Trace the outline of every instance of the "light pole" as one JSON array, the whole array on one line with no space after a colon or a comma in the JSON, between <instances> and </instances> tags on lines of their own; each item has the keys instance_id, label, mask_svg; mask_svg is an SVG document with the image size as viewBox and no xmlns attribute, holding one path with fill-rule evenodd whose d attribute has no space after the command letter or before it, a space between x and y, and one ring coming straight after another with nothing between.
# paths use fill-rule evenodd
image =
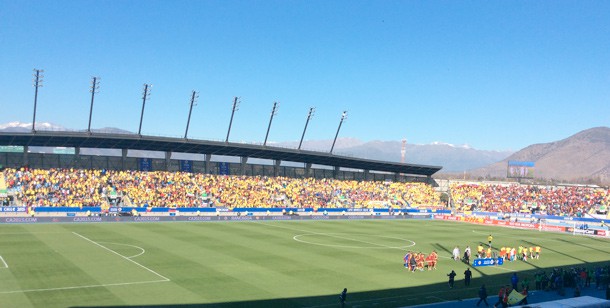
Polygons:
<instances>
[{"instance_id":1,"label":"light pole","mask_svg":"<svg viewBox=\"0 0 610 308\"><path fill-rule=\"evenodd\" d=\"M310 108L305 125L302 135L298 148L298 150L300 150L305 134L309 122L311 118L315 113L315 107L310 107Z\"/></svg>"},{"instance_id":2,"label":"light pole","mask_svg":"<svg viewBox=\"0 0 610 308\"><path fill-rule=\"evenodd\" d=\"M90 93L91 91L91 96L90 111L89 115L88 128L87 130L88 134L91 134L91 129L92 111L94 102L94 98L95 94L99 92L99 77L92 77L91 88Z\"/></svg>"},{"instance_id":3,"label":"light pole","mask_svg":"<svg viewBox=\"0 0 610 308\"><path fill-rule=\"evenodd\" d=\"M279 102L274 102L274 104L271 112L270 119L266 134L264 141L263 146L266 146L266 144L268 137L270 129L274 115L277 114L277 110L279 109Z\"/></svg>"},{"instance_id":4,"label":"light pole","mask_svg":"<svg viewBox=\"0 0 610 308\"><path fill-rule=\"evenodd\" d=\"M138 135L141 135L141 130L143 118L144 111L147 98L150 96L150 90L152 87L152 85L146 84L144 84L142 100L143 100L141 114L140 122L138 131Z\"/></svg>"},{"instance_id":5,"label":"light pole","mask_svg":"<svg viewBox=\"0 0 610 308\"><path fill-rule=\"evenodd\" d=\"M227 134L225 142L228 143L230 133L234 115L235 113L239 108L240 101L238 97L234 97L234 99L231 116Z\"/></svg>"},{"instance_id":6,"label":"light pole","mask_svg":"<svg viewBox=\"0 0 610 308\"><path fill-rule=\"evenodd\" d=\"M34 134L36 131L35 127L36 117L37 102L38 92L38 88L43 86L42 84L44 75L43 77L42 73L45 71L44 70L34 69L34 82L33 86L35 87L34 108L33 112L32 131Z\"/></svg>"},{"instance_id":7,"label":"light pole","mask_svg":"<svg viewBox=\"0 0 610 308\"><path fill-rule=\"evenodd\" d=\"M343 111L339 125L334 139L331 147L330 152L332 154L337 138L341 127L343 122L347 117L347 111Z\"/></svg>"},{"instance_id":8,"label":"light pole","mask_svg":"<svg viewBox=\"0 0 610 308\"><path fill-rule=\"evenodd\" d=\"M198 91L197 93L194 89L192 92L190 106L189 111L186 128L185 132L184 139L187 139L187 136L192 112L193 106L197 106L197 102L196 102L199 96Z\"/></svg>"}]
</instances>

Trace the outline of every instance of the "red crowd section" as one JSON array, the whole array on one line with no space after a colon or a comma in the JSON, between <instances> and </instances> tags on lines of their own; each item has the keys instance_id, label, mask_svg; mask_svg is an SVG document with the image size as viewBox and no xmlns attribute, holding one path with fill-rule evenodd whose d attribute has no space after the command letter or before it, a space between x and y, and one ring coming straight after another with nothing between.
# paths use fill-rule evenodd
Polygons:
<instances>
[{"instance_id":1,"label":"red crowd section","mask_svg":"<svg viewBox=\"0 0 610 308\"><path fill-rule=\"evenodd\" d=\"M486 183L474 184L453 183L451 187L451 194L455 205L460 211L476 210L490 212L503 212L507 213L522 212L543 212L549 215L564 216L583 216L584 214L606 209L610 199L610 190L606 188L575 186L554 186Z\"/></svg>"}]
</instances>

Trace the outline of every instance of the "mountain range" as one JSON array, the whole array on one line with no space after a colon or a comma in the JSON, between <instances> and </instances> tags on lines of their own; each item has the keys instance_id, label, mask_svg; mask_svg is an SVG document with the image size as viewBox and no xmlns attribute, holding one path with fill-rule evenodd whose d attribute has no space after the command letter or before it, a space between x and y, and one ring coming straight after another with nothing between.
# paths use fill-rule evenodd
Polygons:
<instances>
[{"instance_id":1,"label":"mountain range","mask_svg":"<svg viewBox=\"0 0 610 308\"><path fill-rule=\"evenodd\" d=\"M508 161L530 161L535 163L534 172L534 177L551 181L567 181L578 183L610 184L610 127L596 127L579 132L565 139L553 142L531 145L511 155L505 159L485 167L469 171L470 176L486 178L501 178L506 176Z\"/></svg>"},{"instance_id":2,"label":"mountain range","mask_svg":"<svg viewBox=\"0 0 610 308\"><path fill-rule=\"evenodd\" d=\"M454 145L437 142L430 144L406 144L404 162L408 163L438 166L444 167L435 177L441 178L466 177L477 180L488 179L500 180L505 179L508 161L534 161L534 178L539 180L584 183L595 183L606 184L610 183L610 127L596 127L579 132L565 139L553 142L531 145L517 152L478 150L465 145ZM339 155L384 161L402 162L402 141L372 141L366 142L353 138L338 138L333 153ZM332 145L332 140L308 140L303 143L302 149L315 151L328 152ZM0 131L11 132L29 132L32 124L12 122L0 125ZM75 131L48 123L37 123L37 130L68 131ZM100 133L109 133L132 134L131 132L115 128L104 128L91 130ZM269 143L268 145L289 148L298 148L298 141Z\"/></svg>"}]
</instances>

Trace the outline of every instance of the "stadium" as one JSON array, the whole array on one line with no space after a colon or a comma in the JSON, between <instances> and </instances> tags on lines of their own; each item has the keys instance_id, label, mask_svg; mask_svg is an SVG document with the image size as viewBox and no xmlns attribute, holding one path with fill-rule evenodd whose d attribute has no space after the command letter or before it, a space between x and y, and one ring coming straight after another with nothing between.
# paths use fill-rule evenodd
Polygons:
<instances>
[{"instance_id":1,"label":"stadium","mask_svg":"<svg viewBox=\"0 0 610 308\"><path fill-rule=\"evenodd\" d=\"M523 2L446 1L63 1L1 1L0 140L0 307L86 308L347 307L463 308L468 307L610 307L610 150L609 105L610 1Z\"/></svg>"},{"instance_id":2,"label":"stadium","mask_svg":"<svg viewBox=\"0 0 610 308\"><path fill-rule=\"evenodd\" d=\"M442 167L369 160L313 151L236 143L96 132L36 131L33 126L30 132L0 132L2 176L0 180L2 259L0 300L12 307L336 307L339 290L348 288L346 307L401 307L419 305L473 306L481 285L487 286L490 305L496 301L495 293L509 283L513 274L518 274L521 280L508 302L517 306L523 289L529 289L528 301L556 305L555 300L568 297L577 289L584 295L576 306L608 307L602 293L610 282L608 215L609 190L597 187L522 185L516 182L482 183L440 180L432 177ZM434 255L439 261L410 267L407 255ZM457 271L456 287L446 285L449 271ZM462 270L472 269L472 282L464 283ZM454 257L451 251L467 249L474 252Z\"/></svg>"}]
</instances>

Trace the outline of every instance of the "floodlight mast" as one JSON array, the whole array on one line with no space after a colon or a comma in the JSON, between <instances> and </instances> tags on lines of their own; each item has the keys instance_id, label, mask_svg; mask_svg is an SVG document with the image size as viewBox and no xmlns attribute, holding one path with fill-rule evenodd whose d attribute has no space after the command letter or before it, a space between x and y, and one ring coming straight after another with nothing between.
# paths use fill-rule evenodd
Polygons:
<instances>
[{"instance_id":1,"label":"floodlight mast","mask_svg":"<svg viewBox=\"0 0 610 308\"><path fill-rule=\"evenodd\" d=\"M330 152L332 154L337 138L341 127L343 122L347 117L347 111L343 111L339 125L334 139L331 147Z\"/></svg>"},{"instance_id":2,"label":"floodlight mast","mask_svg":"<svg viewBox=\"0 0 610 308\"><path fill-rule=\"evenodd\" d=\"M234 115L235 113L238 109L240 101L239 102L239 97L234 97L234 101L232 109L232 112L229 125L227 134L225 142L228 143L230 133Z\"/></svg>"},{"instance_id":3,"label":"floodlight mast","mask_svg":"<svg viewBox=\"0 0 610 308\"><path fill-rule=\"evenodd\" d=\"M141 115L139 127L138 131L138 135L141 135L141 130L143 118L144 111L147 98L150 96L150 90L152 87L152 85L146 84L142 85L144 86L142 99L143 99Z\"/></svg>"},{"instance_id":4,"label":"floodlight mast","mask_svg":"<svg viewBox=\"0 0 610 308\"><path fill-rule=\"evenodd\" d=\"M43 74L44 70L36 69L34 69L34 82L33 86L35 87L34 108L33 112L32 131L34 134L36 131L35 127L36 119L37 100L38 94L38 88L43 86L42 84L44 75L43 77L42 72Z\"/></svg>"},{"instance_id":5,"label":"floodlight mast","mask_svg":"<svg viewBox=\"0 0 610 308\"><path fill-rule=\"evenodd\" d=\"M279 102L274 102L274 103L271 114L269 123L264 141L263 146L266 146L266 144L268 137L270 129L274 115L277 114L277 110L279 109Z\"/></svg>"},{"instance_id":6,"label":"floodlight mast","mask_svg":"<svg viewBox=\"0 0 610 308\"><path fill-rule=\"evenodd\" d=\"M87 133L91 135L91 127L92 113L94 101L94 98L95 94L99 92L99 77L92 77L91 88L90 93L91 91L91 98L90 109L88 125Z\"/></svg>"},{"instance_id":7,"label":"floodlight mast","mask_svg":"<svg viewBox=\"0 0 610 308\"><path fill-rule=\"evenodd\" d=\"M186 128L185 132L184 139L187 139L187 135L188 133L191 116L193 107L197 105L197 100L199 96L198 91L197 93L194 89L192 92L190 106L189 111Z\"/></svg>"},{"instance_id":8,"label":"floodlight mast","mask_svg":"<svg viewBox=\"0 0 610 308\"><path fill-rule=\"evenodd\" d=\"M302 143L304 138L307 127L311 117L314 115L315 111L315 107L310 107L310 108L305 125L300 142L298 148L299 151L301 148Z\"/></svg>"}]
</instances>

